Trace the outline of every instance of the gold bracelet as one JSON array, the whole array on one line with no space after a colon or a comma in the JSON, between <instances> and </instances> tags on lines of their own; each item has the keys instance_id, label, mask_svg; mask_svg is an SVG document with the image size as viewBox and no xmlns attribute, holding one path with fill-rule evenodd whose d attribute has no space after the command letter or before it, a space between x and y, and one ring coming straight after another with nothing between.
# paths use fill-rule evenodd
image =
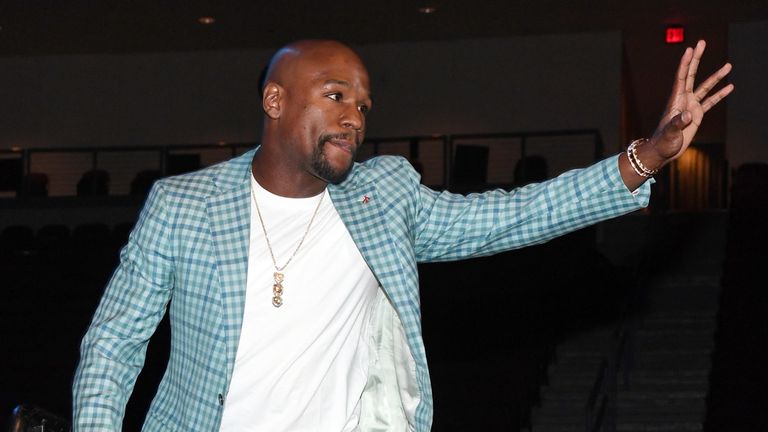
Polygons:
<instances>
[{"instance_id":1,"label":"gold bracelet","mask_svg":"<svg viewBox=\"0 0 768 432\"><path fill-rule=\"evenodd\" d=\"M631 147L631 143L629 148L627 149L626 154L628 160L633 170L638 176L645 177L650 177L645 172L640 169L635 160Z\"/></svg>"},{"instance_id":2,"label":"gold bracelet","mask_svg":"<svg viewBox=\"0 0 768 432\"><path fill-rule=\"evenodd\" d=\"M627 149L627 154L630 164L635 172L637 174L643 177L650 177L657 173L658 173L659 169L649 169L642 163L637 154L637 146L648 141L645 137L641 139L638 139L631 142Z\"/></svg>"}]
</instances>

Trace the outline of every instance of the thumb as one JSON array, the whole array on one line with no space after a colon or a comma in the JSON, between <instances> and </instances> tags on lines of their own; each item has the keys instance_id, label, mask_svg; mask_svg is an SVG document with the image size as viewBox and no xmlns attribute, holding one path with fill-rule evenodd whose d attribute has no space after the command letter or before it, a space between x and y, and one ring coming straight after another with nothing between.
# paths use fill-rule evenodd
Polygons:
<instances>
[{"instance_id":1,"label":"thumb","mask_svg":"<svg viewBox=\"0 0 768 432\"><path fill-rule=\"evenodd\" d=\"M682 144L682 131L692 120L692 114L688 111L683 111L670 119L662 128L656 136L657 143L655 148L661 157L668 158L673 158L679 151Z\"/></svg>"},{"instance_id":2,"label":"thumb","mask_svg":"<svg viewBox=\"0 0 768 432\"><path fill-rule=\"evenodd\" d=\"M683 111L677 116L676 117L677 125L681 130L688 126L691 123L692 119L692 115L690 111Z\"/></svg>"},{"instance_id":3,"label":"thumb","mask_svg":"<svg viewBox=\"0 0 768 432\"><path fill-rule=\"evenodd\" d=\"M689 125L692 120L692 114L688 111L683 111L672 118L662 129L660 138L666 141L673 141L678 138L680 133L685 127Z\"/></svg>"}]
</instances>

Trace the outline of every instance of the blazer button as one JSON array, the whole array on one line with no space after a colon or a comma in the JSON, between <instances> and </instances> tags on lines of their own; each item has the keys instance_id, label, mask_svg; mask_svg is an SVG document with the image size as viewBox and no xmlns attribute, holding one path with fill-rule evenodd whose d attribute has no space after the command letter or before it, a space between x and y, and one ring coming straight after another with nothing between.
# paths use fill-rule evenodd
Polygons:
<instances>
[{"instance_id":1,"label":"blazer button","mask_svg":"<svg viewBox=\"0 0 768 432\"><path fill-rule=\"evenodd\" d=\"M221 393L219 394L218 395L218 401L221 407L222 406L224 405L224 397Z\"/></svg>"}]
</instances>

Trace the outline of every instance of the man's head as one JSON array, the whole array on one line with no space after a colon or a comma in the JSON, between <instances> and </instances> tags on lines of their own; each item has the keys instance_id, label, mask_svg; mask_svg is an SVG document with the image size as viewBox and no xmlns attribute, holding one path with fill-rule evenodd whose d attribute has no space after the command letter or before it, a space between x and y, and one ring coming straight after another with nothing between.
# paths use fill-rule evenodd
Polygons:
<instances>
[{"instance_id":1,"label":"man's head","mask_svg":"<svg viewBox=\"0 0 768 432\"><path fill-rule=\"evenodd\" d=\"M358 147L364 139L366 115L371 106L371 100L368 74L359 56L348 47L338 42L323 40L306 40L293 43L279 50L272 59L264 77L262 102L265 115L264 133L262 145L270 146L269 151L279 154L280 163L289 169L298 169L329 183L339 183L345 179L352 165Z\"/></svg>"}]
</instances>

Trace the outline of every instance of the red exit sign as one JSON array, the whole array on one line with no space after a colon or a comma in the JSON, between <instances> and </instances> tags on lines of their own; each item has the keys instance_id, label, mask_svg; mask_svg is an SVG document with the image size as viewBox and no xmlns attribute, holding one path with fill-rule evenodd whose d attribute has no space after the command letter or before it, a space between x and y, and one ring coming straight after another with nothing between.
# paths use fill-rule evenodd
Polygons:
<instances>
[{"instance_id":1,"label":"red exit sign","mask_svg":"<svg viewBox=\"0 0 768 432\"><path fill-rule=\"evenodd\" d=\"M667 44L677 44L685 42L684 33L684 27L680 26L668 26L666 29L666 36L665 40Z\"/></svg>"}]
</instances>

